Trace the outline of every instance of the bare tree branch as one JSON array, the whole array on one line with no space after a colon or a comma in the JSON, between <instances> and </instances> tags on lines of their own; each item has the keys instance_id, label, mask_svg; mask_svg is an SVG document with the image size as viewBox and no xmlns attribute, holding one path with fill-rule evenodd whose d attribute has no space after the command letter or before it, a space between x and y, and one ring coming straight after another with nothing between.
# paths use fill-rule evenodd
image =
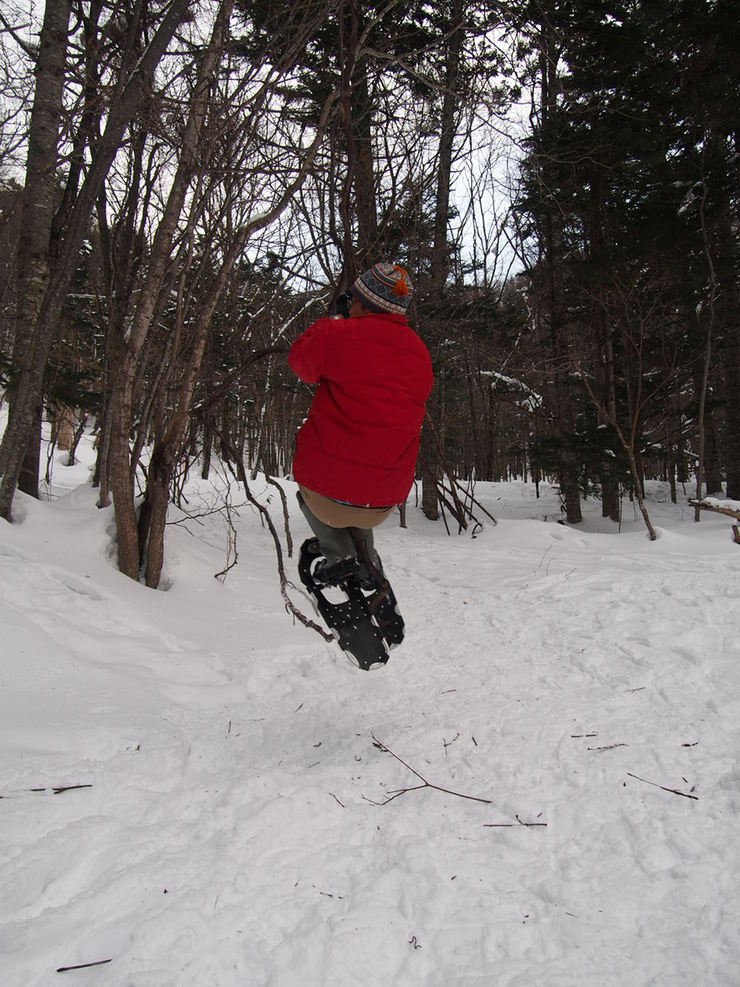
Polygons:
<instances>
[{"instance_id":1,"label":"bare tree branch","mask_svg":"<svg viewBox=\"0 0 740 987\"><path fill-rule=\"evenodd\" d=\"M374 733L371 734L374 746L383 752L389 754L398 761L420 780L421 784L392 791L383 802L378 802L365 798L374 805L385 805L397 798L409 792L429 788L456 797L485 804L491 804L491 800L465 794L445 788L430 782L415 769L378 739Z\"/></svg>"},{"instance_id":2,"label":"bare tree branch","mask_svg":"<svg viewBox=\"0 0 740 987\"><path fill-rule=\"evenodd\" d=\"M676 789L663 786L650 781L628 772L627 771L628 776L654 787L658 788L664 791L690 799L698 801L698 797L692 794L683 792Z\"/></svg>"}]
</instances>

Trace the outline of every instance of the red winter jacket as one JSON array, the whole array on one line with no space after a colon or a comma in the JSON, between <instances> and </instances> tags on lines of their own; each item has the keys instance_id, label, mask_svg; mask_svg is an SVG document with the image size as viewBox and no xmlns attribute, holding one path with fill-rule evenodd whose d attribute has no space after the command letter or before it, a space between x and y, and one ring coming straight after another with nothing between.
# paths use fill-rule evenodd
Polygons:
<instances>
[{"instance_id":1,"label":"red winter jacket","mask_svg":"<svg viewBox=\"0 0 740 987\"><path fill-rule=\"evenodd\" d=\"M325 496L363 506L387 506L404 501L413 482L420 430L433 380L431 361L427 348L402 315L373 313L344 319L321 318L312 324L291 347L288 360L295 373L307 383L318 383L307 418L298 433L293 468L293 476L301 484Z\"/></svg>"}]
</instances>

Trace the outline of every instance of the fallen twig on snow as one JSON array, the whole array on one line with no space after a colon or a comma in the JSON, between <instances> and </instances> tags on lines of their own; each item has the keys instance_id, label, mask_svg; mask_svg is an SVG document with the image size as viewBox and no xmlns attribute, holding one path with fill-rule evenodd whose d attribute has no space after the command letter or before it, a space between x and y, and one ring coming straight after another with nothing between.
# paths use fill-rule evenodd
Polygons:
<instances>
[{"instance_id":1,"label":"fallen twig on snow","mask_svg":"<svg viewBox=\"0 0 740 987\"><path fill-rule=\"evenodd\" d=\"M93 788L92 784L87 784L79 784L46 788L47 787L34 788L25 790L26 792L35 794L49 791L55 795L74 790ZM5 795L0 795L0 799L5 799L19 796Z\"/></svg>"},{"instance_id":2,"label":"fallen twig on snow","mask_svg":"<svg viewBox=\"0 0 740 987\"><path fill-rule=\"evenodd\" d=\"M109 959L74 965L57 968L56 972L61 973L84 969L108 964L108 963L112 962L112 958Z\"/></svg>"},{"instance_id":3,"label":"fallen twig on snow","mask_svg":"<svg viewBox=\"0 0 740 987\"><path fill-rule=\"evenodd\" d=\"M423 784L395 790L382 802L377 802L364 796L365 800L375 805L385 805L402 795L412 791L428 788L460 798L491 805L491 800L464 794L440 786L432 783L391 750L372 733L373 745L383 752L389 754L398 761L420 780Z\"/></svg>"},{"instance_id":4,"label":"fallen twig on snow","mask_svg":"<svg viewBox=\"0 0 740 987\"><path fill-rule=\"evenodd\" d=\"M517 814L515 817L517 823L506 823L484 824L484 828L516 828L520 826L527 828L546 828L548 824L543 822L523 822Z\"/></svg>"},{"instance_id":5,"label":"fallen twig on snow","mask_svg":"<svg viewBox=\"0 0 740 987\"><path fill-rule=\"evenodd\" d=\"M448 741L443 737L443 742L445 754L445 757L449 756L447 755L447 748L453 744L460 736L459 730L456 736L452 740Z\"/></svg>"},{"instance_id":6,"label":"fallen twig on snow","mask_svg":"<svg viewBox=\"0 0 740 987\"><path fill-rule=\"evenodd\" d=\"M628 776L664 791L671 793L690 799L698 801L698 797L692 794L683 792L676 789L663 786L652 782L629 772L627 772Z\"/></svg>"}]
</instances>

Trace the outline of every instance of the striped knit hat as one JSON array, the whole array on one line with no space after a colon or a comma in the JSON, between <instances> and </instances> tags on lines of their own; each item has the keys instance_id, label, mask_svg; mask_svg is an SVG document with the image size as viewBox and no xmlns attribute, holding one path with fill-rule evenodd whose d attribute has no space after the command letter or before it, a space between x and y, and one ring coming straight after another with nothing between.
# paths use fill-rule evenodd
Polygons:
<instances>
[{"instance_id":1,"label":"striped knit hat","mask_svg":"<svg viewBox=\"0 0 740 987\"><path fill-rule=\"evenodd\" d=\"M408 273L399 265L383 262L374 265L359 276L350 289L351 294L370 310L376 312L386 312L405 315L413 289Z\"/></svg>"}]
</instances>

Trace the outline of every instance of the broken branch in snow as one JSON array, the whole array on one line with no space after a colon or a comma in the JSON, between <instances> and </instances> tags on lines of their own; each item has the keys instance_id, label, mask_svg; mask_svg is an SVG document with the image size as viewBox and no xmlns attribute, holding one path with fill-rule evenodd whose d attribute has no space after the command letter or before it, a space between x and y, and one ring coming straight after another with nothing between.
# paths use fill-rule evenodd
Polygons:
<instances>
[{"instance_id":1,"label":"broken branch in snow","mask_svg":"<svg viewBox=\"0 0 740 987\"><path fill-rule=\"evenodd\" d=\"M676 789L663 786L652 782L631 773L627 772L628 776L664 791L671 793L690 799L698 801L698 797L692 794L683 792Z\"/></svg>"},{"instance_id":2,"label":"broken branch in snow","mask_svg":"<svg viewBox=\"0 0 740 987\"><path fill-rule=\"evenodd\" d=\"M56 972L61 973L84 969L108 964L108 963L112 962L112 958L109 959L81 964L61 967L57 968Z\"/></svg>"},{"instance_id":3,"label":"broken branch in snow","mask_svg":"<svg viewBox=\"0 0 740 987\"><path fill-rule=\"evenodd\" d=\"M375 805L385 805L402 795L412 791L428 788L460 798L491 805L491 800L465 794L448 789L432 783L391 750L372 733L373 745L383 752L389 754L420 780L421 784L392 791L383 802L377 802L371 799L363 798Z\"/></svg>"},{"instance_id":4,"label":"broken branch in snow","mask_svg":"<svg viewBox=\"0 0 740 987\"><path fill-rule=\"evenodd\" d=\"M55 795L74 790L93 788L92 784L87 784L79 784L64 786L53 787L49 788L43 787L27 789L26 791L30 793L43 793L49 791ZM15 796L0 795L0 799L5 799Z\"/></svg>"},{"instance_id":5,"label":"broken branch in snow","mask_svg":"<svg viewBox=\"0 0 740 987\"><path fill-rule=\"evenodd\" d=\"M447 757L447 748L453 744L460 736L459 730L456 736L452 740L448 741L443 737L443 742L445 753L445 757Z\"/></svg>"},{"instance_id":6,"label":"broken branch in snow","mask_svg":"<svg viewBox=\"0 0 740 987\"><path fill-rule=\"evenodd\" d=\"M516 823L506 823L484 824L484 828L515 828L519 826L527 828L538 828L536 827L546 828L548 824L541 822L523 822L518 815L515 815Z\"/></svg>"},{"instance_id":7,"label":"broken branch in snow","mask_svg":"<svg viewBox=\"0 0 740 987\"><path fill-rule=\"evenodd\" d=\"M734 518L740 520L740 512L737 508L731 507L729 502L725 503L714 502L714 503L703 500L689 499L689 504L697 508L723 514Z\"/></svg>"}]
</instances>

